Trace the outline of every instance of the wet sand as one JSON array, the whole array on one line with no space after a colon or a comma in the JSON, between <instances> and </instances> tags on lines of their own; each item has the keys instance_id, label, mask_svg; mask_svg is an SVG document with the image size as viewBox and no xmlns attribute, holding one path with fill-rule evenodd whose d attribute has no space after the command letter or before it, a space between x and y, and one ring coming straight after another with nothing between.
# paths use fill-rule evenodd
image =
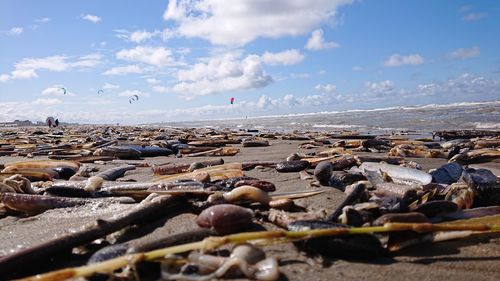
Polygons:
<instances>
[{"instance_id":1,"label":"wet sand","mask_svg":"<svg viewBox=\"0 0 500 281\"><path fill-rule=\"evenodd\" d=\"M297 251L293 244L282 244L264 247L267 254L280 260L281 280L420 280L500 280L500 234L488 234L463 239L432 244L422 244L405 249L390 256L373 259L352 261L319 257L309 257ZM122 207L107 210L104 206L93 214L86 216L71 208L65 208L66 218L51 217L51 212L61 213L61 209L47 211L36 216L22 219L7 217L0 220L0 253L20 247L33 245L82 225L99 217L105 217L120 211ZM133 227L107 237L119 242L150 239L183 232L197 227L193 222L195 216L187 210L179 208L180 215L173 218L161 219L147 225ZM240 145L230 145L241 149L240 153L231 157L222 157L226 163L249 161L283 160L293 152L320 151L327 148L305 149L296 148L305 141L271 140L271 146L266 147L244 148ZM279 173L273 168L247 170L244 174L275 183L278 192L312 190L316 188L308 186L311 180L300 180L298 173ZM332 211L345 197L345 193L330 187L327 192L314 197L296 200L296 204L311 212L323 216ZM74 251L43 264L12 275L18 277L41 272L60 267L82 265L91 253L80 253ZM177 163L191 163L195 161L212 159L216 157L200 157L180 158L170 157L144 158L145 162L152 164ZM121 180L151 181L154 177L150 167L142 167L132 171L128 171ZM445 163L446 159L432 158L405 158L421 164L424 170L436 168ZM490 169L496 176L500 176L500 161L496 161L470 166ZM27 159L23 157L0 157L0 164ZM269 222L256 221L268 229L277 228ZM37 222L23 228L24 220ZM101 168L109 168L114 165L96 165ZM35 157L42 159L46 157Z\"/></svg>"}]
</instances>

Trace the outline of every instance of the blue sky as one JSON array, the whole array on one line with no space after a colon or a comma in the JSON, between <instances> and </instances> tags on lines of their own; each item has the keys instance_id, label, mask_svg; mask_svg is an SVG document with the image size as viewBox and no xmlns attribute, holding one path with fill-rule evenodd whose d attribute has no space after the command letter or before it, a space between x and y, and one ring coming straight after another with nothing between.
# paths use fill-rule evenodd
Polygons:
<instances>
[{"instance_id":1,"label":"blue sky","mask_svg":"<svg viewBox=\"0 0 500 281\"><path fill-rule=\"evenodd\" d=\"M29 1L1 0L0 5L0 121L19 119L44 120L46 116L54 116L63 121L89 123L138 123L256 116L442 103L500 100L500 1L389 1L311 0L165 1ZM130 101L132 95L137 95L140 100ZM229 105L230 97L235 97L235 104Z\"/></svg>"}]
</instances>

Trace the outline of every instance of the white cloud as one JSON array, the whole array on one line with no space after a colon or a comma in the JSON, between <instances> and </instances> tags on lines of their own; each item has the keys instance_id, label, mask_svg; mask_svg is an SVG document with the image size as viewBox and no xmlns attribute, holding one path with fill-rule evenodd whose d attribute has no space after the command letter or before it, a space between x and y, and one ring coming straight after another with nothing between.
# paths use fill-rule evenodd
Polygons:
<instances>
[{"instance_id":1,"label":"white cloud","mask_svg":"<svg viewBox=\"0 0 500 281\"><path fill-rule=\"evenodd\" d=\"M89 21L93 23L97 23L101 21L102 19L98 16L89 14L83 15L82 13L81 18L88 21Z\"/></svg>"},{"instance_id":2,"label":"white cloud","mask_svg":"<svg viewBox=\"0 0 500 281\"><path fill-rule=\"evenodd\" d=\"M43 90L41 94L43 96L65 96L63 87L65 86L61 85L54 85ZM70 92L67 89L66 91L66 95L71 96L75 96L75 94Z\"/></svg>"},{"instance_id":3,"label":"white cloud","mask_svg":"<svg viewBox=\"0 0 500 281\"><path fill-rule=\"evenodd\" d=\"M264 63L271 65L291 65L300 63L304 58L304 55L301 54L299 50L295 49L289 49L291 50L286 50L281 52L275 53L265 52L262 56Z\"/></svg>"},{"instance_id":4,"label":"white cloud","mask_svg":"<svg viewBox=\"0 0 500 281\"><path fill-rule=\"evenodd\" d=\"M399 54L392 54L383 64L387 67L395 67L405 65L419 65L424 63L424 61L423 57L418 54L412 54L405 56L403 56Z\"/></svg>"},{"instance_id":5,"label":"white cloud","mask_svg":"<svg viewBox=\"0 0 500 281\"><path fill-rule=\"evenodd\" d=\"M362 71L365 69L363 67L359 66L355 66L351 69L353 69L353 71Z\"/></svg>"},{"instance_id":6,"label":"white cloud","mask_svg":"<svg viewBox=\"0 0 500 281\"><path fill-rule=\"evenodd\" d=\"M114 67L105 71L103 74L106 75L119 75L130 74L134 73L135 74L141 73L144 71L137 65L128 65L126 66Z\"/></svg>"},{"instance_id":7,"label":"white cloud","mask_svg":"<svg viewBox=\"0 0 500 281\"><path fill-rule=\"evenodd\" d=\"M12 71L9 79L28 79L37 78L38 76L34 69L17 69L13 71Z\"/></svg>"},{"instance_id":8,"label":"white cloud","mask_svg":"<svg viewBox=\"0 0 500 281\"><path fill-rule=\"evenodd\" d=\"M24 30L22 27L13 27L9 30L1 32L9 36L13 36L22 34Z\"/></svg>"},{"instance_id":9,"label":"white cloud","mask_svg":"<svg viewBox=\"0 0 500 281\"><path fill-rule=\"evenodd\" d=\"M465 14L462 18L463 21L469 21L467 22L473 21L477 21L482 19L486 17L486 13L467 13L469 14Z\"/></svg>"},{"instance_id":10,"label":"white cloud","mask_svg":"<svg viewBox=\"0 0 500 281\"><path fill-rule=\"evenodd\" d=\"M93 54L90 54L85 56L79 57L77 61L70 63L69 62L69 67L72 68L91 68L95 67L101 63L102 55L97 53Z\"/></svg>"},{"instance_id":11,"label":"white cloud","mask_svg":"<svg viewBox=\"0 0 500 281\"><path fill-rule=\"evenodd\" d=\"M454 51L447 54L447 57L450 59L464 59L479 56L480 54L480 48L477 46L475 46L471 48L460 48Z\"/></svg>"},{"instance_id":12,"label":"white cloud","mask_svg":"<svg viewBox=\"0 0 500 281\"><path fill-rule=\"evenodd\" d=\"M161 83L161 81L157 79L153 78L148 78L146 79L147 83L152 84L157 84Z\"/></svg>"},{"instance_id":13,"label":"white cloud","mask_svg":"<svg viewBox=\"0 0 500 281\"><path fill-rule=\"evenodd\" d=\"M229 45L244 45L260 37L273 38L278 38L286 36L296 36L306 34L333 18L336 14L336 10L339 6L352 3L352 0L312 0L308 1L292 0L259 1L247 0L232 1L230 6L225 1L202 0L198 1L186 0L170 0L162 18L175 22L178 34L187 37L197 37L209 40L212 44Z\"/></svg>"},{"instance_id":14,"label":"white cloud","mask_svg":"<svg viewBox=\"0 0 500 281\"><path fill-rule=\"evenodd\" d=\"M149 47L139 46L133 49L124 49L116 53L116 57L119 59L125 60L133 62L139 62L157 66L159 67L166 66L173 63L174 61L172 57L172 51L163 47Z\"/></svg>"},{"instance_id":15,"label":"white cloud","mask_svg":"<svg viewBox=\"0 0 500 281\"><path fill-rule=\"evenodd\" d=\"M337 86L332 84L328 84L322 85L323 84L319 84L315 86L315 90L319 92L331 94L331 93L335 93L337 90Z\"/></svg>"},{"instance_id":16,"label":"white cloud","mask_svg":"<svg viewBox=\"0 0 500 281\"><path fill-rule=\"evenodd\" d=\"M51 19L47 17L43 17L45 18L35 19L35 22L40 23L46 23L51 21Z\"/></svg>"},{"instance_id":17,"label":"white cloud","mask_svg":"<svg viewBox=\"0 0 500 281\"><path fill-rule=\"evenodd\" d=\"M140 97L148 97L150 96L149 93L145 93L137 90L126 90L119 93L118 96L128 97L132 97L132 96L136 95Z\"/></svg>"},{"instance_id":18,"label":"white cloud","mask_svg":"<svg viewBox=\"0 0 500 281\"><path fill-rule=\"evenodd\" d=\"M32 102L32 104L37 105L49 106L54 105L61 104L62 102L62 101L56 98L49 98L47 99L38 99Z\"/></svg>"},{"instance_id":19,"label":"white cloud","mask_svg":"<svg viewBox=\"0 0 500 281\"><path fill-rule=\"evenodd\" d=\"M106 82L105 83L102 88L103 89L117 89L121 87L118 85L113 84Z\"/></svg>"},{"instance_id":20,"label":"white cloud","mask_svg":"<svg viewBox=\"0 0 500 281\"><path fill-rule=\"evenodd\" d=\"M392 94L394 91L394 82L390 80L383 80L385 81L375 82L367 82L365 83L365 87L367 91L365 94L369 95L384 96Z\"/></svg>"},{"instance_id":21,"label":"white cloud","mask_svg":"<svg viewBox=\"0 0 500 281\"><path fill-rule=\"evenodd\" d=\"M117 37L126 41L129 41L140 44L141 43L155 38L159 38L164 42L175 36L175 31L168 28L166 28L161 31L156 29L152 31L142 30L138 30L131 32L125 29L113 30L117 33L116 35Z\"/></svg>"},{"instance_id":22,"label":"white cloud","mask_svg":"<svg viewBox=\"0 0 500 281\"><path fill-rule=\"evenodd\" d=\"M249 55L241 60L238 55L229 53L222 56L218 56L210 58L205 62L199 63L192 66L186 70L182 70L177 73L177 77L180 82L171 87L169 91L176 93L187 99L191 99L200 96L223 92L264 87L272 82L272 78L266 74L262 67L262 63L260 57L256 55Z\"/></svg>"},{"instance_id":23,"label":"white cloud","mask_svg":"<svg viewBox=\"0 0 500 281\"><path fill-rule=\"evenodd\" d=\"M309 38L305 48L309 50L318 50L336 48L340 46L338 43L334 42L325 42L324 38L324 34L323 30L319 29L313 31L310 38Z\"/></svg>"},{"instance_id":24,"label":"white cloud","mask_svg":"<svg viewBox=\"0 0 500 281\"><path fill-rule=\"evenodd\" d=\"M153 32L149 32L144 30L139 30L134 32L129 36L130 41L137 43L140 43L146 40L150 39L155 35L157 31Z\"/></svg>"},{"instance_id":25,"label":"white cloud","mask_svg":"<svg viewBox=\"0 0 500 281\"><path fill-rule=\"evenodd\" d=\"M1 74L0 77L0 83L4 82L8 82L6 81L10 80L10 76L6 74Z\"/></svg>"},{"instance_id":26,"label":"white cloud","mask_svg":"<svg viewBox=\"0 0 500 281\"><path fill-rule=\"evenodd\" d=\"M40 58L25 58L15 64L14 69L6 79L7 74L3 74L3 82L13 79L29 79L38 77L37 70L45 70L57 72L65 71L73 69L85 69L94 67L101 63L102 56L99 54L91 54L77 58L72 61L66 56L52 56Z\"/></svg>"}]
</instances>

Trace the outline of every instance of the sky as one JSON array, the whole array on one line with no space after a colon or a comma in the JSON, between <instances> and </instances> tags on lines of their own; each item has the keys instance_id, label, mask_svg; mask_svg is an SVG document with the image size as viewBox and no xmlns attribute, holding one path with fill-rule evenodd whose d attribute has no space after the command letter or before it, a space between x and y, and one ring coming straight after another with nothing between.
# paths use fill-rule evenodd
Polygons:
<instances>
[{"instance_id":1,"label":"sky","mask_svg":"<svg viewBox=\"0 0 500 281\"><path fill-rule=\"evenodd\" d=\"M0 122L22 120L42 121L50 115L64 122L132 124L245 117L447 103L500 100L500 1L488 0L471 1L397 0L240 0L225 1L205 0L198 1L81 0L0 0Z\"/></svg>"}]
</instances>

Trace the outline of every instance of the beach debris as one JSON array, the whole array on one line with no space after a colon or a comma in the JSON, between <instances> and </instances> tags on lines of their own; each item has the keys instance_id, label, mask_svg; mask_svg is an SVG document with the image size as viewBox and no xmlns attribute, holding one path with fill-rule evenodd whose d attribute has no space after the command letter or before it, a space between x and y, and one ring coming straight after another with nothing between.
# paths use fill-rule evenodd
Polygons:
<instances>
[{"instance_id":1,"label":"beach debris","mask_svg":"<svg viewBox=\"0 0 500 281\"><path fill-rule=\"evenodd\" d=\"M242 143L243 147L262 147L269 146L269 142L266 140L256 140L250 139L252 140L244 140Z\"/></svg>"},{"instance_id":2,"label":"beach debris","mask_svg":"<svg viewBox=\"0 0 500 281\"><path fill-rule=\"evenodd\" d=\"M124 165L122 166L121 166L109 169L96 174L96 176L102 178L102 180L111 181L113 181L119 178L124 176L125 172L131 170L135 170L136 168L135 166L131 165Z\"/></svg>"},{"instance_id":3,"label":"beach debris","mask_svg":"<svg viewBox=\"0 0 500 281\"><path fill-rule=\"evenodd\" d=\"M249 209L231 204L220 204L208 208L202 211L196 219L196 222L200 227L209 228L220 234L234 233L244 229L252 224L253 212Z\"/></svg>"},{"instance_id":4,"label":"beach debris","mask_svg":"<svg viewBox=\"0 0 500 281\"><path fill-rule=\"evenodd\" d=\"M382 163L364 162L360 167L361 170L365 172L369 171L379 173L379 174L384 173L388 175L394 182L405 184L417 184L424 185L429 184L432 180L432 176L429 174L419 170L415 169Z\"/></svg>"},{"instance_id":5,"label":"beach debris","mask_svg":"<svg viewBox=\"0 0 500 281\"><path fill-rule=\"evenodd\" d=\"M442 241L467 237L473 234L499 232L499 183L495 163L470 167L464 165L493 160L498 150L498 137L475 138L445 142L434 142L427 138L414 139L412 131L383 136L342 132L295 131L291 133L205 128L94 126L66 126L59 131L36 128L18 129L0 133L0 156L57 158L63 161L39 160L0 164L0 216L28 217L24 225L42 215L59 215L91 206L98 209L107 204L132 204L128 210L106 218L96 217L95 222L62 235L0 257L0 272L18 272L25 262L36 263L99 238L106 243L115 243L96 252L95 244L87 249L93 256L86 267L62 271L47 278L74 276L90 276L96 273L122 276L142 261L162 261L167 278L190 278L200 280L233 276L260 279L258 261L251 264L211 251L223 245L256 242L265 252L267 244L293 242L308 255L318 254L351 259L378 257L417 243ZM105 236L132 224L142 223L141 228L154 227L148 221L152 218L166 219L166 215L176 216L175 207L198 215L202 228L183 232L180 227L170 236L152 241L120 240ZM260 154L280 152L283 142L302 149L289 155L284 162L279 157L259 159ZM209 156L230 156L241 152L245 162L226 163L219 157L209 161ZM237 233L245 229L269 228L270 223L289 230ZM319 188L323 185L338 188L346 193L344 200L338 205L340 192L331 188ZM266 261L261 268L278 269L276 262ZM205 265L199 258L217 260L215 267ZM405 159L405 157L436 157L444 159ZM320 199L294 200L315 195L324 196ZM268 145L276 149L254 149L249 147ZM143 181L153 174L158 175L149 182ZM299 178L313 181L300 185ZM229 236L204 238L234 232ZM170 202L155 205L156 199ZM137 170L122 178L127 170ZM144 157L162 157L145 161ZM451 159L449 163L442 165L447 157ZM429 166L437 169L424 172ZM139 278L140 272L136 271L134 278ZM181 256L171 256L178 253L186 253ZM173 248L158 249L177 245Z\"/></svg>"},{"instance_id":6,"label":"beach debris","mask_svg":"<svg viewBox=\"0 0 500 281\"><path fill-rule=\"evenodd\" d=\"M455 155L448 161L451 162L457 162L464 165L466 164L479 163L488 162L494 159L500 158L500 149L496 148L482 148L484 149L470 150L466 150Z\"/></svg>"},{"instance_id":7,"label":"beach debris","mask_svg":"<svg viewBox=\"0 0 500 281\"><path fill-rule=\"evenodd\" d=\"M296 160L294 161L284 161L276 164L276 170L281 173L296 172L298 172L307 169L310 165L309 161L303 160Z\"/></svg>"},{"instance_id":8,"label":"beach debris","mask_svg":"<svg viewBox=\"0 0 500 281\"><path fill-rule=\"evenodd\" d=\"M267 281L277 280L280 274L277 260L274 258L267 258L264 251L249 243L244 243L235 245L229 257L224 257L204 254L194 251L190 253L185 264L179 269L179 262L177 258L167 259L162 262L162 278L165 280L194 280L198 281L209 280L216 278L233 277L239 277L244 276L249 279ZM177 272L179 273L172 273L172 271Z\"/></svg>"}]
</instances>

